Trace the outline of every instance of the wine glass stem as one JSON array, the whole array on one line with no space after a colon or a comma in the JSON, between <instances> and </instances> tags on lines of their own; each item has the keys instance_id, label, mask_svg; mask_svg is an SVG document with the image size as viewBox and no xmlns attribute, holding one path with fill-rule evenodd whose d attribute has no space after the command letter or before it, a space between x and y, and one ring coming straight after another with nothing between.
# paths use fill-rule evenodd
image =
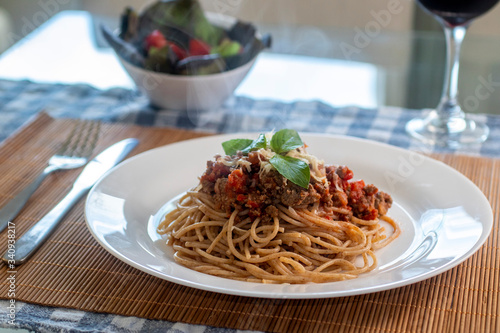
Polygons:
<instances>
[{"instance_id":1,"label":"wine glass stem","mask_svg":"<svg viewBox=\"0 0 500 333\"><path fill-rule=\"evenodd\" d=\"M459 26L451 27L443 23L445 33L447 53L445 77L442 98L436 110L438 116L444 123L451 118L462 118L465 116L458 103L457 97L458 95L458 87L459 65L460 51L463 39L464 39L467 27L465 26Z\"/></svg>"}]
</instances>

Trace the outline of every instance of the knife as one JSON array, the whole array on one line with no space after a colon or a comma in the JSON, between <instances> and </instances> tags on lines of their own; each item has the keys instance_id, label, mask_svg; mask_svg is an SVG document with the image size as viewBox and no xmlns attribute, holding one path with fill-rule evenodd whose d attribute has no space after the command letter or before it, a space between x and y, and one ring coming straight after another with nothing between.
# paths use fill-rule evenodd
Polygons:
<instances>
[{"instance_id":1,"label":"knife","mask_svg":"<svg viewBox=\"0 0 500 333\"><path fill-rule=\"evenodd\" d=\"M126 157L128 154L138 143L137 139L130 138L121 141L107 148L88 163L74 183L68 194L49 212L29 230L18 239L15 242L3 256L2 260L10 266L15 265L19 265L23 263L38 249L54 230L58 224L66 214L83 195L88 192L93 185L108 171Z\"/></svg>"}]
</instances>

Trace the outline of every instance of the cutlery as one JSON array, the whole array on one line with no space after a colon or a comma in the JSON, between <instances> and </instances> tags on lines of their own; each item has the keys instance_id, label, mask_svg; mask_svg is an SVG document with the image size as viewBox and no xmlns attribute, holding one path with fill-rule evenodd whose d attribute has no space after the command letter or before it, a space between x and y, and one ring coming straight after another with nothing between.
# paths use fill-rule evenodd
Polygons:
<instances>
[{"instance_id":1,"label":"cutlery","mask_svg":"<svg viewBox=\"0 0 500 333\"><path fill-rule=\"evenodd\" d=\"M53 172L59 170L72 169L80 167L87 163L89 157L92 153L99 135L100 122L78 121L70 134L57 153L48 160L48 165L36 179L13 198L3 207L0 210L0 232L4 230L8 224L8 222L13 220L18 214L38 187L47 176Z\"/></svg>"},{"instance_id":2,"label":"cutlery","mask_svg":"<svg viewBox=\"0 0 500 333\"><path fill-rule=\"evenodd\" d=\"M88 163L74 183L68 194L49 212L29 230L18 239L16 240L14 250L7 251L2 258L4 262L8 263L10 267L24 263L43 243L50 235L61 220L70 209L104 174L126 157L129 152L137 145L138 140L130 138L121 141L113 145L102 152Z\"/></svg>"}]
</instances>

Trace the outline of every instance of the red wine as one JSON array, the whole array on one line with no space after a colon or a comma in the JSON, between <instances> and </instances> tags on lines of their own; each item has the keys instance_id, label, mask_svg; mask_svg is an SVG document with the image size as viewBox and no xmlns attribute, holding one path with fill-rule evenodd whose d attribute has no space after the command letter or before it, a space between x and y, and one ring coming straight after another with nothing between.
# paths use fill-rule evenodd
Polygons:
<instances>
[{"instance_id":1,"label":"red wine","mask_svg":"<svg viewBox=\"0 0 500 333\"><path fill-rule=\"evenodd\" d=\"M452 26L458 26L468 24L473 19L485 13L495 6L499 0L418 0L420 4L434 15L439 17Z\"/></svg>"}]
</instances>

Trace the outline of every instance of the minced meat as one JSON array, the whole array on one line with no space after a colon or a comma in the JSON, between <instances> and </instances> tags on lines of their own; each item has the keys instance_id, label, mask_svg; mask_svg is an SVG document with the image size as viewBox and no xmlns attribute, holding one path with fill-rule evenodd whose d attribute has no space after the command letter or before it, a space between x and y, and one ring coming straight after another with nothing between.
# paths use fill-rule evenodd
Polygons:
<instances>
[{"instance_id":1,"label":"minced meat","mask_svg":"<svg viewBox=\"0 0 500 333\"><path fill-rule=\"evenodd\" d=\"M289 181L272 168L265 172L260 172L260 159L257 152L251 152L248 157L240 155L231 157L222 157L216 156L216 160L207 162L207 168L201 179L202 191L212 195L217 209L225 211L229 214L236 209L240 211L248 209L249 215L253 218L259 217L266 221L278 215L277 205L296 207L307 207L319 202L325 214L332 216L336 219L347 220L352 215L359 218L371 220L380 215L386 214L392 203L392 198L388 194L381 192L373 185L367 185L361 180L353 181L353 172L345 166L325 166L325 172L326 178L323 182L312 178L307 189L299 186ZM249 162L245 168L234 162L238 159L245 159ZM344 209L346 213L342 214L332 211L332 207Z\"/></svg>"}]
</instances>

